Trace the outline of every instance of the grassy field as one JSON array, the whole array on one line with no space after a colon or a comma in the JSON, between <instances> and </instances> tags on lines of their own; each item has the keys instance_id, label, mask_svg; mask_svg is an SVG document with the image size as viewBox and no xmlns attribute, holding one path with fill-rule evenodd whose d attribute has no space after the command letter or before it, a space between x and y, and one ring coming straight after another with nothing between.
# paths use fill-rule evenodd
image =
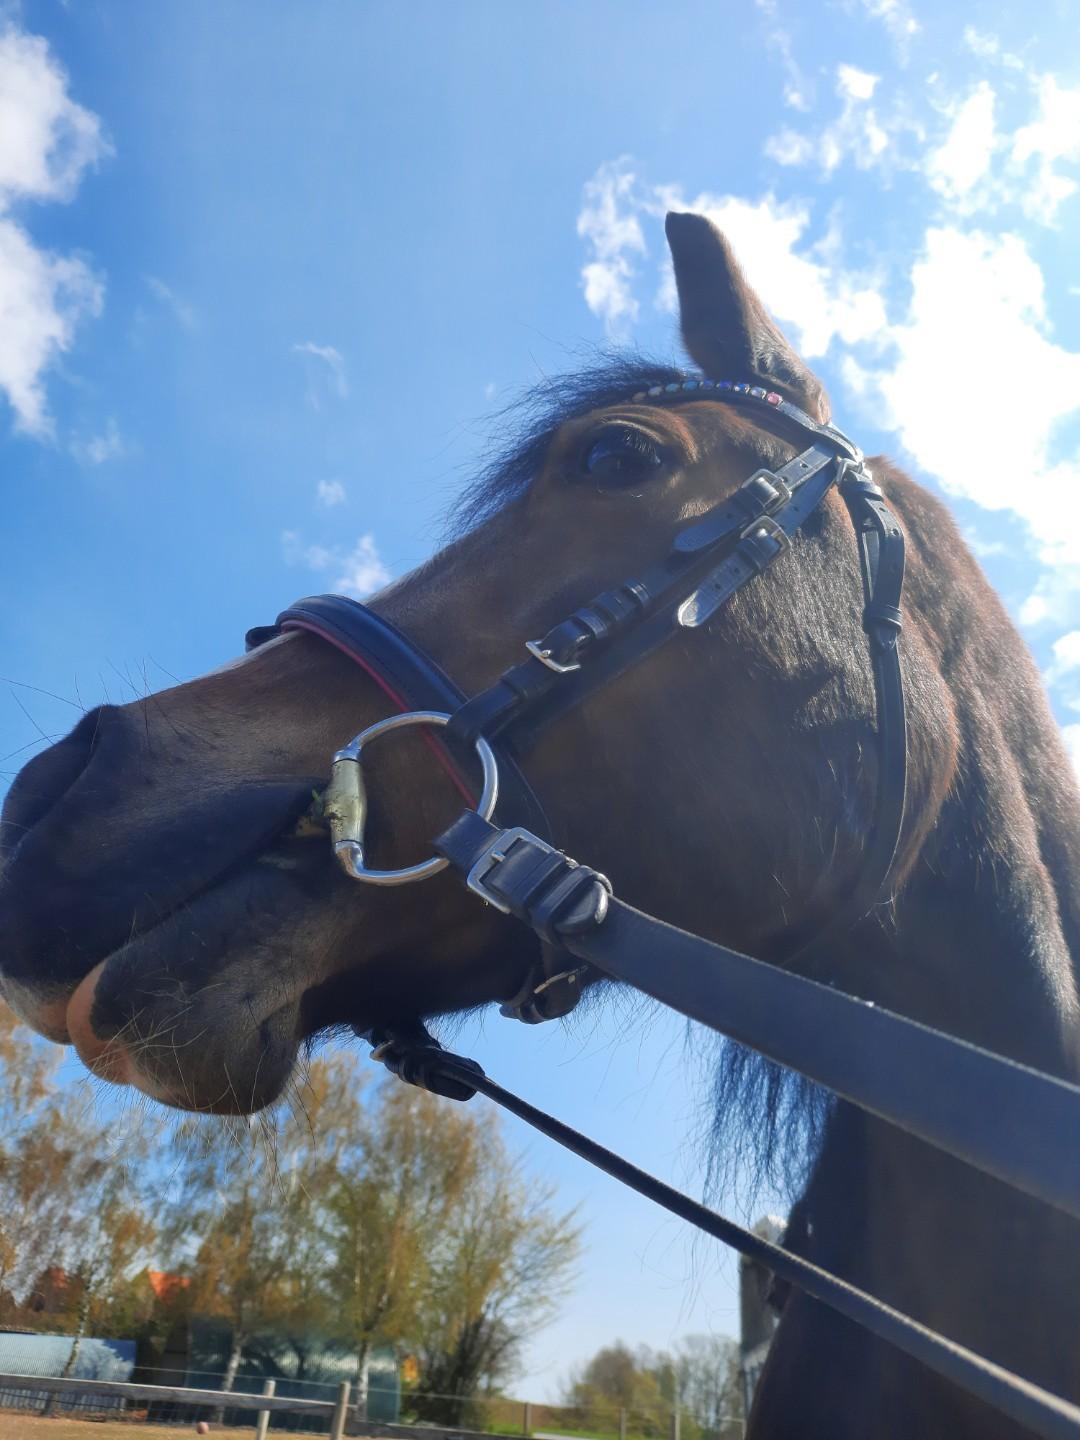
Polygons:
<instances>
[{"instance_id":1,"label":"grassy field","mask_svg":"<svg viewBox=\"0 0 1080 1440\"><path fill-rule=\"evenodd\" d=\"M193 1424L183 1426L147 1425L124 1421L75 1420L65 1417L45 1418L12 1411L0 1411L0 1440L150 1440L189 1440L196 1433ZM255 1418L253 1411L251 1425L243 1428L221 1428L211 1425L210 1440L252 1440ZM285 1432L271 1430L271 1434L281 1434Z\"/></svg>"}]
</instances>

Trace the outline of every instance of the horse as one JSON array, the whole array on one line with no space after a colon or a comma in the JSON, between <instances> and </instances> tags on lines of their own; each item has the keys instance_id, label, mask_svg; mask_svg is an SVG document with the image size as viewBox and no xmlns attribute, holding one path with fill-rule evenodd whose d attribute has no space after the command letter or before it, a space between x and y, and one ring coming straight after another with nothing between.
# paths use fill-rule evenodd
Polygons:
<instances>
[{"instance_id":1,"label":"horse","mask_svg":"<svg viewBox=\"0 0 1080 1440\"><path fill-rule=\"evenodd\" d=\"M602 866L618 893L672 923L781 967L811 966L816 979L1059 1078L1079 1077L1080 795L1032 658L941 503L881 456L867 463L907 537L908 571L901 662L908 703L907 806L886 894L820 951L807 945L857 886L878 795L875 689L862 626L863 592L858 543L840 496L829 493L774 565L697 630L687 630L536 735L523 764L567 851ZM441 872L414 888L356 886L333 863L311 798L325 787L330 755L393 708L368 672L299 628L276 636L221 670L124 706L98 708L21 771L3 807L0 913L2 994L28 1025L77 1051L92 1072L186 1111L254 1112L282 1094L301 1047L323 1032L447 1014L519 996L536 959L513 921ZM666 221L690 371L626 356L539 386L522 413L512 442L460 501L451 543L371 602L471 694L516 660L521 637L540 634L587 597L650 564L673 533L731 496L752 469L788 463L793 447L748 411L686 389L695 374L746 381L828 423L829 397L748 285L724 237L702 216L672 213ZM824 1106L735 1049L720 1076L720 1130L742 1106L765 1153L793 1129L810 1139L786 1241L792 1248L974 1350L1063 1396L1080 1400L1080 1343L1073 1320L1080 1270L1075 1221L844 1102ZM1028 1432L796 1289L787 1294L749 1423L751 1440L945 1437L1014 1440ZM380 738L368 773L369 859L386 868L416 863L461 805L422 731ZM993 423L989 415L956 414L957 426Z\"/></svg>"}]
</instances>

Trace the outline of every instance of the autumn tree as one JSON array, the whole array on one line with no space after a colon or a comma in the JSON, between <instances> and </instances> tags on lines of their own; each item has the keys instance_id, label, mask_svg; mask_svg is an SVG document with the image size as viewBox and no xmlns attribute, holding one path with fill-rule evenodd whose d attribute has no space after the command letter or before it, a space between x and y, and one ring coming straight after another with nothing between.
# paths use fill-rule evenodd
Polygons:
<instances>
[{"instance_id":1,"label":"autumn tree","mask_svg":"<svg viewBox=\"0 0 1080 1440\"><path fill-rule=\"evenodd\" d=\"M573 1212L557 1212L552 1187L537 1184L505 1147L494 1113L487 1111L461 1121L472 1129L468 1168L449 1222L439 1229L428 1257L428 1277L417 1319L415 1351L419 1361L419 1383L415 1406L418 1418L456 1427L474 1419L469 1402L483 1386L492 1386L511 1371L525 1340L551 1320L574 1277L581 1233Z\"/></svg>"},{"instance_id":2,"label":"autumn tree","mask_svg":"<svg viewBox=\"0 0 1080 1440\"><path fill-rule=\"evenodd\" d=\"M343 1152L329 1199L329 1231L332 1254L330 1285L339 1299L345 1332L357 1356L360 1379L358 1409L365 1408L367 1364L375 1341L402 1345L416 1334L432 1279L432 1259L442 1234L453 1225L464 1191L475 1171L475 1126L469 1117L426 1093L397 1083L380 1085L355 1137L356 1143Z\"/></svg>"},{"instance_id":3,"label":"autumn tree","mask_svg":"<svg viewBox=\"0 0 1080 1440\"><path fill-rule=\"evenodd\" d=\"M0 1001L0 1299L9 1313L30 1282L52 1259L68 1220L71 1158L68 1148L55 1134L61 1114L54 1106L55 1059Z\"/></svg>"},{"instance_id":4,"label":"autumn tree","mask_svg":"<svg viewBox=\"0 0 1080 1440\"><path fill-rule=\"evenodd\" d=\"M294 1125L287 1111L261 1117L253 1128L198 1118L182 1123L173 1140L174 1172L166 1210L166 1249L169 1269L184 1275L192 1313L222 1320L229 1328L229 1350L219 1388L232 1390L244 1351L258 1332L284 1325L295 1329L311 1325L311 1296L302 1294L309 1278L304 1266L305 1248L318 1247L318 1214L311 1201L312 1185L317 1188L314 1161L306 1169L302 1161L312 1146L295 1146Z\"/></svg>"},{"instance_id":5,"label":"autumn tree","mask_svg":"<svg viewBox=\"0 0 1080 1440\"><path fill-rule=\"evenodd\" d=\"M131 1109L105 1120L95 1112L93 1090L82 1086L75 1097L58 1086L55 1059L37 1038L18 1023L10 1010L0 1004L0 1289L6 1293L9 1313L19 1301L33 1303L35 1276L64 1277L52 1299L66 1296L67 1308L61 1320L75 1331L66 1371L73 1370L84 1333L106 1321L112 1298L145 1259L153 1231L138 1176L149 1149L153 1124L143 1112Z\"/></svg>"}]
</instances>

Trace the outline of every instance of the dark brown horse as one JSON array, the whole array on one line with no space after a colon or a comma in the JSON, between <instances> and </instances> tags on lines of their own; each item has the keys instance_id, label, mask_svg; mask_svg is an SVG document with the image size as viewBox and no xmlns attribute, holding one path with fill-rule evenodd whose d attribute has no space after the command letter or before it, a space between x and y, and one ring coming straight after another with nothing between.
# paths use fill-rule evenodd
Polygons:
<instances>
[{"instance_id":1,"label":"dark brown horse","mask_svg":"<svg viewBox=\"0 0 1080 1440\"><path fill-rule=\"evenodd\" d=\"M442 874L417 891L353 885L333 865L324 839L301 839L294 830L337 747L388 708L364 673L311 635L287 634L229 668L129 706L99 710L23 771L4 807L5 869L0 892L3 992L23 1018L57 1041L72 1041L95 1072L187 1109L253 1111L279 1095L304 1040L322 1030L456 1010L515 994L525 965L503 919ZM875 797L874 693L861 622L862 594L856 542L842 503L833 493L768 575L746 587L706 628L669 644L543 734L526 766L570 853L608 872L621 896L686 928L779 963L835 910L857 877ZM871 466L908 535L909 575L903 657L909 709L910 804L895 875L895 898L835 944L823 979L1061 1077L1080 1074L1079 955L1080 798L1032 661L941 505L884 460ZM776 465L793 452L742 414L715 402L631 404L629 395L677 374L630 361L541 388L517 446L465 501L460 538L375 603L472 692L517 658L519 647L590 596L652 562L679 524L713 506L759 465ZM926 1322L1055 1391L1080 1400L1080 1250L1074 1224L961 1164L841 1104L830 1111L789 1235L795 1247ZM797 1293L788 1298L750 1427L754 1437L1016 1437L1016 1427ZM686 349L705 373L767 384L817 418L828 417L826 394L767 317L714 228L693 215L669 218ZM410 863L457 811L455 794L413 731L381 742L371 786L378 864ZM736 1061L726 1099L765 1093L765 1131L784 1103Z\"/></svg>"}]
</instances>

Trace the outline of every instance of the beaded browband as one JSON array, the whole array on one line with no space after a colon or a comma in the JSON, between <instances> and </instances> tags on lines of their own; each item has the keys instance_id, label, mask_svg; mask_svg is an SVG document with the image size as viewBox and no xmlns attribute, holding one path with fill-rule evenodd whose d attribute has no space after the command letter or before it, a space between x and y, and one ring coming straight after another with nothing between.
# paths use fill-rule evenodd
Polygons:
<instances>
[{"instance_id":1,"label":"beaded browband","mask_svg":"<svg viewBox=\"0 0 1080 1440\"><path fill-rule=\"evenodd\" d=\"M707 377L651 386L632 395L630 400L637 402L670 394L709 390L728 393L763 401L767 404L775 406L783 403L783 396L762 386L753 386L745 382L733 382L729 380L715 381Z\"/></svg>"}]
</instances>

